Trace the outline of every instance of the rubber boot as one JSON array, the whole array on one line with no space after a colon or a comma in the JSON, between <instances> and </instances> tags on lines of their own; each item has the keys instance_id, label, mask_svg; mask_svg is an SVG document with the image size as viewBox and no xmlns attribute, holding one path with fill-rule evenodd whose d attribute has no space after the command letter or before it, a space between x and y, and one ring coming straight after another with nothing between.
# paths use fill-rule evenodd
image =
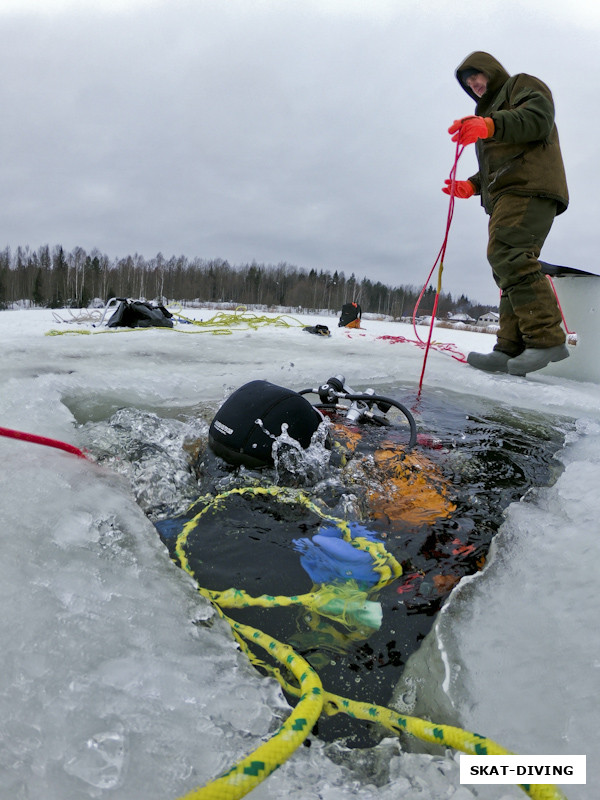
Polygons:
<instances>
[{"instance_id":1,"label":"rubber boot","mask_svg":"<svg viewBox=\"0 0 600 800\"><path fill-rule=\"evenodd\" d=\"M526 348L519 356L509 359L507 369L510 374L524 377L527 373L539 370L546 366L551 362L556 362L569 357L569 352L565 344L561 344L550 348Z\"/></svg>"},{"instance_id":2,"label":"rubber boot","mask_svg":"<svg viewBox=\"0 0 600 800\"><path fill-rule=\"evenodd\" d=\"M507 365L511 357L502 351L498 350L494 350L488 354L484 354L473 352L469 353L467 357L467 362L472 366L477 369L489 372L500 373L498 372L506 373L508 370Z\"/></svg>"}]
</instances>

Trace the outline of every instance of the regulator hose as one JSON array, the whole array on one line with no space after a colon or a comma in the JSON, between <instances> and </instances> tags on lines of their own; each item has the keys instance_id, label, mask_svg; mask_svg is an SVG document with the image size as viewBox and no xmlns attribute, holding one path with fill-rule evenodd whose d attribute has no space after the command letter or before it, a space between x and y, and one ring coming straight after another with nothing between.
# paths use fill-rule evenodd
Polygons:
<instances>
[{"instance_id":1,"label":"regulator hose","mask_svg":"<svg viewBox=\"0 0 600 800\"><path fill-rule=\"evenodd\" d=\"M374 404L387 406L387 411L392 406L399 410L405 416L410 428L410 435L407 450L412 450L417 441L417 427L413 416L407 407L395 399L379 395L367 393L350 393L343 391L333 391L332 395L327 398L329 402L323 402L315 405L316 408L323 409L328 408L342 410L342 406L335 403L334 399L354 401L355 402L364 402L370 407ZM319 390L312 388L308 388L297 392L301 395L310 394L319 394ZM384 425L392 424L383 417L381 419L373 418L380 423Z\"/></svg>"},{"instance_id":2,"label":"regulator hose","mask_svg":"<svg viewBox=\"0 0 600 800\"><path fill-rule=\"evenodd\" d=\"M363 394L344 394L345 398L352 401L364 401L368 403L380 403L397 408L403 414L407 420L410 428L410 436L408 446L409 450L413 448L417 441L417 427L413 416L409 410L402 404L394 399L379 395Z\"/></svg>"}]
</instances>

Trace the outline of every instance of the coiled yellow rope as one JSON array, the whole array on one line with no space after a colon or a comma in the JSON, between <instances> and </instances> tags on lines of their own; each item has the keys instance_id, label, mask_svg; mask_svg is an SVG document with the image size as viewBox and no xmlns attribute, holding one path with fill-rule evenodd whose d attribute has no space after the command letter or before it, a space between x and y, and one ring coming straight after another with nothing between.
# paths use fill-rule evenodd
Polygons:
<instances>
[{"instance_id":1,"label":"coiled yellow rope","mask_svg":"<svg viewBox=\"0 0 600 800\"><path fill-rule=\"evenodd\" d=\"M306 738L322 712L330 715L344 713L354 718L376 723L396 734L406 733L421 740L475 755L507 755L512 753L486 737L452 726L436 724L426 720L401 714L391 709L346 698L324 691L318 676L311 666L288 646L252 627L238 623L225 615L222 607L245 607L249 605L274 606L302 604L324 615L322 597L316 592L290 597L262 596L256 599L241 590L212 591L199 587L199 592L210 600L220 616L229 622L236 639L251 661L275 677L291 696L299 697L299 702L287 720L275 734L247 757L205 786L194 789L179 800L238 800L254 788L283 763ZM195 578L185 551L189 535L203 515L233 495L268 495L287 503L299 503L339 527L345 539L357 547L372 547L374 543L367 539L351 538L348 523L325 512L302 492L274 486L260 487L255 486L232 489L213 497L200 498L206 504L184 527L177 540L176 554L183 569ZM381 546L370 550L380 569L380 581L374 589L381 588L403 572L397 561ZM557 787L547 784L521 784L520 788L534 800L567 800ZM260 646L282 667L283 671L257 658L246 643ZM284 673L292 673L298 685L290 682ZM342 614L342 620L346 625L351 622ZM336 613L328 615L340 621Z\"/></svg>"},{"instance_id":2,"label":"coiled yellow rope","mask_svg":"<svg viewBox=\"0 0 600 800\"><path fill-rule=\"evenodd\" d=\"M303 323L291 316L284 314L272 317L249 312L245 306L238 306L234 312L217 312L215 315L205 322L186 317L177 311L173 311L173 316L177 317L187 323L202 328L220 327L225 328L232 326L244 325L248 328L256 330L260 327L268 326L279 327L293 327L298 326L302 327Z\"/></svg>"},{"instance_id":3,"label":"coiled yellow rope","mask_svg":"<svg viewBox=\"0 0 600 800\"><path fill-rule=\"evenodd\" d=\"M55 336L69 334L91 335L136 332L141 332L151 330L161 330L187 334L208 333L215 335L231 335L233 332L232 328L244 330L256 330L262 327L303 327L303 323L289 315L279 315L272 317L249 312L245 306L238 306L234 312L218 312L206 321L191 319L176 311L172 312L174 316L200 330L184 330L180 328L161 327L111 328L104 328L93 331L85 329L51 329L44 335Z\"/></svg>"}]
</instances>

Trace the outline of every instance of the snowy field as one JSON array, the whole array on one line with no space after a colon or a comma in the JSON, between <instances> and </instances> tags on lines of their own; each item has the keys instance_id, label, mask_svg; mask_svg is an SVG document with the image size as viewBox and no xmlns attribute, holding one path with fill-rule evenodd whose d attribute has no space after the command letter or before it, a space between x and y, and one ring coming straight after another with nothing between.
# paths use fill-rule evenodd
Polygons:
<instances>
[{"instance_id":1,"label":"snowy field","mask_svg":"<svg viewBox=\"0 0 600 800\"><path fill-rule=\"evenodd\" d=\"M171 800L208 781L270 736L287 707L277 686L255 674L183 572L174 566L122 474L48 447L0 437L2 546L0 568L2 668L0 672L0 798ZM568 362L577 379L543 371L525 378L482 374L442 352L430 352L422 393L460 393L489 399L499 405L574 418L577 424L557 456L564 468L556 483L509 507L486 569L457 585L421 650L411 658L399 695L419 714L474 730L522 754L587 754L588 786L564 787L569 800L595 797L600 785L596 722L600 709L600 634L597 620L600 549L600 386L581 358L587 349L577 346ZM299 390L342 372L354 389L403 387L406 397L416 399L424 352L413 344L378 337L415 337L411 326L364 319L362 331L338 330L336 317L292 317L306 325L327 324L330 338L310 335L299 326L232 329L231 335L213 335L193 326L103 333L89 326L57 322L50 310L0 312L2 355L0 425L85 446L85 421L103 419L118 408L139 408L166 416L201 406L216 407L233 389L257 377ZM312 740L251 794L253 798L416 800L506 800L525 796L516 786L460 786L455 754L403 753L391 737L362 759ZM434 340L454 343L460 352L491 350L495 337L436 327ZM185 434L206 436L208 420L200 417L173 435L172 448L179 448ZM205 321L215 312L196 309L185 314ZM65 335L46 336L54 328Z\"/></svg>"}]
</instances>

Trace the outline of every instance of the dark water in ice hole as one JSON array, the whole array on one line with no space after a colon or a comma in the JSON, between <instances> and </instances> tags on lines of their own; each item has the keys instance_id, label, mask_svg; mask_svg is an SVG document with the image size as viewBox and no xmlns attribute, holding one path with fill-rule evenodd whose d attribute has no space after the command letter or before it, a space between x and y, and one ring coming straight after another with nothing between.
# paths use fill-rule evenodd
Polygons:
<instances>
[{"instance_id":1,"label":"dark water in ice hole","mask_svg":"<svg viewBox=\"0 0 600 800\"><path fill-rule=\"evenodd\" d=\"M403 575L370 599L380 600L383 610L383 626L365 640L349 641L333 622L337 637L326 642L306 623L306 612L295 608L246 609L226 612L233 618L260 629L293 646L316 668L326 690L357 700L387 705L407 660L430 629L437 612L459 578L480 568L508 504L523 497L530 488L553 484L561 469L554 457L572 424L571 420L498 406L487 400L446 392L429 392L415 406L405 390L389 391L384 391L413 410L422 442L417 446L449 482L449 497L457 507L449 518L418 526L362 520L366 527L384 537L385 546L403 566ZM313 584L292 547L292 539L313 536L323 521L307 509L252 495L229 499L217 513L207 513L188 541L187 555L199 584L210 589L240 588L252 594L290 595L311 591ZM274 478L273 470L240 474L217 459L201 441L196 455L186 457L197 482L198 496L259 478L264 486ZM342 714L319 719L315 732L323 740L343 739L349 746L365 747L377 743L381 733ZM335 515L344 494L343 472L333 465L326 470L328 480L302 487L310 495L314 489ZM153 508L147 497L145 509L172 553L175 538L181 527L181 508L171 520L164 502ZM158 452L166 445L148 442L148 426L158 429L169 419L163 410L155 414L146 410L144 443L124 448L134 458L152 459L147 446ZM125 437L132 431L116 421L118 413L101 422L97 408L92 422L87 422L90 449L93 454L95 441L102 441L102 427L123 428ZM363 425L362 452L374 451L389 429ZM200 413L209 421L216 409L199 408L173 415L182 421Z\"/></svg>"}]
</instances>

